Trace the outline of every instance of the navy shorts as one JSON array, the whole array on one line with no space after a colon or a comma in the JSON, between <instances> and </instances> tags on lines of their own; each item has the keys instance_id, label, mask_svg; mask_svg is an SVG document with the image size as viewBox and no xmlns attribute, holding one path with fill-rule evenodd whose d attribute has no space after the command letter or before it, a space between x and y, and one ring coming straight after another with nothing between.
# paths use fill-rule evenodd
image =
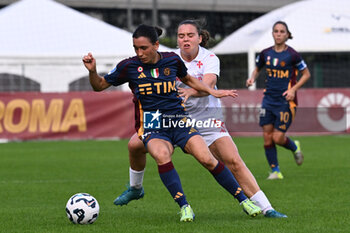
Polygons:
<instances>
[{"instance_id":1,"label":"navy shorts","mask_svg":"<svg viewBox=\"0 0 350 233\"><path fill-rule=\"evenodd\" d=\"M200 134L196 128L191 126L189 127L173 127L164 129L154 130L145 131L141 138L141 139L147 149L147 144L150 140L155 138L162 139L168 141L175 147L175 146L179 146L185 153L188 153L184 149L186 145L188 140L192 137L196 135L200 135Z\"/></svg>"},{"instance_id":2,"label":"navy shorts","mask_svg":"<svg viewBox=\"0 0 350 233\"><path fill-rule=\"evenodd\" d=\"M286 132L290 126L294 118L296 110L296 106L294 102L290 102L285 104L273 106L274 105L265 105L263 104L260 110L260 119L259 124L261 127L265 125L271 124L275 127L274 128L282 132Z\"/></svg>"}]
</instances>

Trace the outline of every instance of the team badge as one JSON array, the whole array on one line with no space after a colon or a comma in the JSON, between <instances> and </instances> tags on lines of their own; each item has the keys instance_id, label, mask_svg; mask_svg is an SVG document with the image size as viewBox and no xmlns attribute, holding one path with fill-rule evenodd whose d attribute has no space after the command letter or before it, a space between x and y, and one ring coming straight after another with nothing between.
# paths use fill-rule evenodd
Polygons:
<instances>
[{"instance_id":1,"label":"team badge","mask_svg":"<svg viewBox=\"0 0 350 233\"><path fill-rule=\"evenodd\" d=\"M269 55L267 58L266 65L270 65L270 61L271 57Z\"/></svg>"},{"instance_id":2,"label":"team badge","mask_svg":"<svg viewBox=\"0 0 350 233\"><path fill-rule=\"evenodd\" d=\"M139 71L137 72L141 72L139 73L143 72L143 67L139 66L137 70Z\"/></svg>"},{"instance_id":3,"label":"team badge","mask_svg":"<svg viewBox=\"0 0 350 233\"><path fill-rule=\"evenodd\" d=\"M159 76L159 69L157 68L155 69L151 69L151 71L150 72L152 77L154 78L158 78Z\"/></svg>"},{"instance_id":4,"label":"team badge","mask_svg":"<svg viewBox=\"0 0 350 233\"><path fill-rule=\"evenodd\" d=\"M164 75L169 76L171 71L170 72L170 68L165 68L164 71Z\"/></svg>"},{"instance_id":5,"label":"team badge","mask_svg":"<svg viewBox=\"0 0 350 233\"><path fill-rule=\"evenodd\" d=\"M281 67L283 67L287 64L286 63L285 61L281 61L280 63Z\"/></svg>"}]
</instances>

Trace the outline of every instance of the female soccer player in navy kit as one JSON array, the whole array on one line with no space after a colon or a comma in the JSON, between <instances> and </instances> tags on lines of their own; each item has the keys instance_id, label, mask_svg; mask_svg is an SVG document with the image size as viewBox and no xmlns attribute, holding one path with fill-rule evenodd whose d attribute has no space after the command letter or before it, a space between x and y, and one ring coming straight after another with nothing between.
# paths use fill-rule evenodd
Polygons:
<instances>
[{"instance_id":1,"label":"female soccer player in navy kit","mask_svg":"<svg viewBox=\"0 0 350 233\"><path fill-rule=\"evenodd\" d=\"M226 165L231 171L243 189L244 193L258 206L259 206L266 217L275 218L287 217L287 216L274 210L264 193L259 187L254 177L241 158L234 142L228 132L223 122L222 108L219 99L209 95L197 92L180 81L177 81L180 96L184 97L186 109L193 119L202 120L210 119L222 122L219 128L207 127L197 128L204 139L212 154ZM211 87L216 89L216 83L219 77L220 71L220 63L219 59L215 54L204 48L209 40L210 36L208 31L202 29L199 22L195 20L184 20L179 24L177 34L177 40L179 48L176 52L184 62L187 68L189 74ZM124 205L131 201L139 198L138 193L144 193L142 185L146 162L146 151L141 141L134 135L129 142L129 147L130 169L129 173L130 179L130 188L119 196L114 203L117 205Z\"/></svg>"},{"instance_id":2,"label":"female soccer player in navy kit","mask_svg":"<svg viewBox=\"0 0 350 233\"><path fill-rule=\"evenodd\" d=\"M285 135L294 118L297 104L296 92L310 77L310 73L302 57L292 48L286 44L287 39L293 39L286 23L278 20L273 26L272 31L273 38L275 42L274 46L264 49L258 56L256 60L256 67L251 76L246 82L246 86L251 86L256 80L261 69L266 66L266 87L260 113L260 125L263 129L264 144L265 154L272 171L267 179L284 179L279 167L277 156L276 144L282 146L287 149L292 151L296 162L300 166L303 162L303 154L302 154L299 141L294 141ZM297 70L302 74L297 83Z\"/></svg>"},{"instance_id":3,"label":"female soccer player in navy kit","mask_svg":"<svg viewBox=\"0 0 350 233\"><path fill-rule=\"evenodd\" d=\"M189 119L184 109L181 98L178 94L175 85L176 77L194 89L207 93L219 98L226 96L237 97L236 91L224 90L214 90L201 83L187 73L187 68L176 53L161 53L157 52L159 45L158 37L162 31L157 28L145 25L140 25L133 34L133 45L137 56L121 61L114 70L102 78L96 71L96 62L91 53L83 57L84 66L88 69L90 82L95 91L101 91L112 85L120 85L129 81L129 86L134 94L136 129L146 148L157 163L161 180L181 209L181 221L185 222L194 220L194 214L185 197L180 180L171 160L175 144L182 148L182 150L193 155L204 167L208 169L220 185L240 202L247 199L234 177L225 165L214 158L210 152L203 139L195 128L186 124ZM171 124L166 127L162 123L161 118L167 118L167 116L176 116L166 122L176 122L177 125ZM245 203L253 206L257 215L262 210L251 203Z\"/></svg>"}]
</instances>

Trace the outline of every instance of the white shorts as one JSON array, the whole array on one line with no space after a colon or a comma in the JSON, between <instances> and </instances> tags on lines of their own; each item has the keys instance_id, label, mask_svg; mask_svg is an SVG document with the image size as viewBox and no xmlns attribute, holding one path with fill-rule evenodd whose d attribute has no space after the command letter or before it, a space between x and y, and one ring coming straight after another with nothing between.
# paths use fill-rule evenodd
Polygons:
<instances>
[{"instance_id":1,"label":"white shorts","mask_svg":"<svg viewBox=\"0 0 350 233\"><path fill-rule=\"evenodd\" d=\"M208 147L218 139L222 137L227 136L231 137L231 135L226 131L224 132L200 132L201 135L205 141Z\"/></svg>"}]
</instances>

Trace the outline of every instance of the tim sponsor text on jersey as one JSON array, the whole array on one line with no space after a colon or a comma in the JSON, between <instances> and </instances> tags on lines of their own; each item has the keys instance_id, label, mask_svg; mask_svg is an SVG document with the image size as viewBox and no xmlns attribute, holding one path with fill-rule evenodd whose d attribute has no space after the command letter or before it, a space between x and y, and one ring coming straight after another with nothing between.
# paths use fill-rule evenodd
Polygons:
<instances>
[{"instance_id":1,"label":"tim sponsor text on jersey","mask_svg":"<svg viewBox=\"0 0 350 233\"><path fill-rule=\"evenodd\" d=\"M153 94L153 90L154 92L155 90L156 94L164 94L169 93L173 91L176 91L175 83L175 79L174 81L160 82L146 83L142 84L138 84L139 92L142 95L148 95Z\"/></svg>"},{"instance_id":2,"label":"tim sponsor text on jersey","mask_svg":"<svg viewBox=\"0 0 350 233\"><path fill-rule=\"evenodd\" d=\"M268 76L276 78L289 78L289 70L284 70L274 69L266 68L266 73L267 71Z\"/></svg>"}]
</instances>

